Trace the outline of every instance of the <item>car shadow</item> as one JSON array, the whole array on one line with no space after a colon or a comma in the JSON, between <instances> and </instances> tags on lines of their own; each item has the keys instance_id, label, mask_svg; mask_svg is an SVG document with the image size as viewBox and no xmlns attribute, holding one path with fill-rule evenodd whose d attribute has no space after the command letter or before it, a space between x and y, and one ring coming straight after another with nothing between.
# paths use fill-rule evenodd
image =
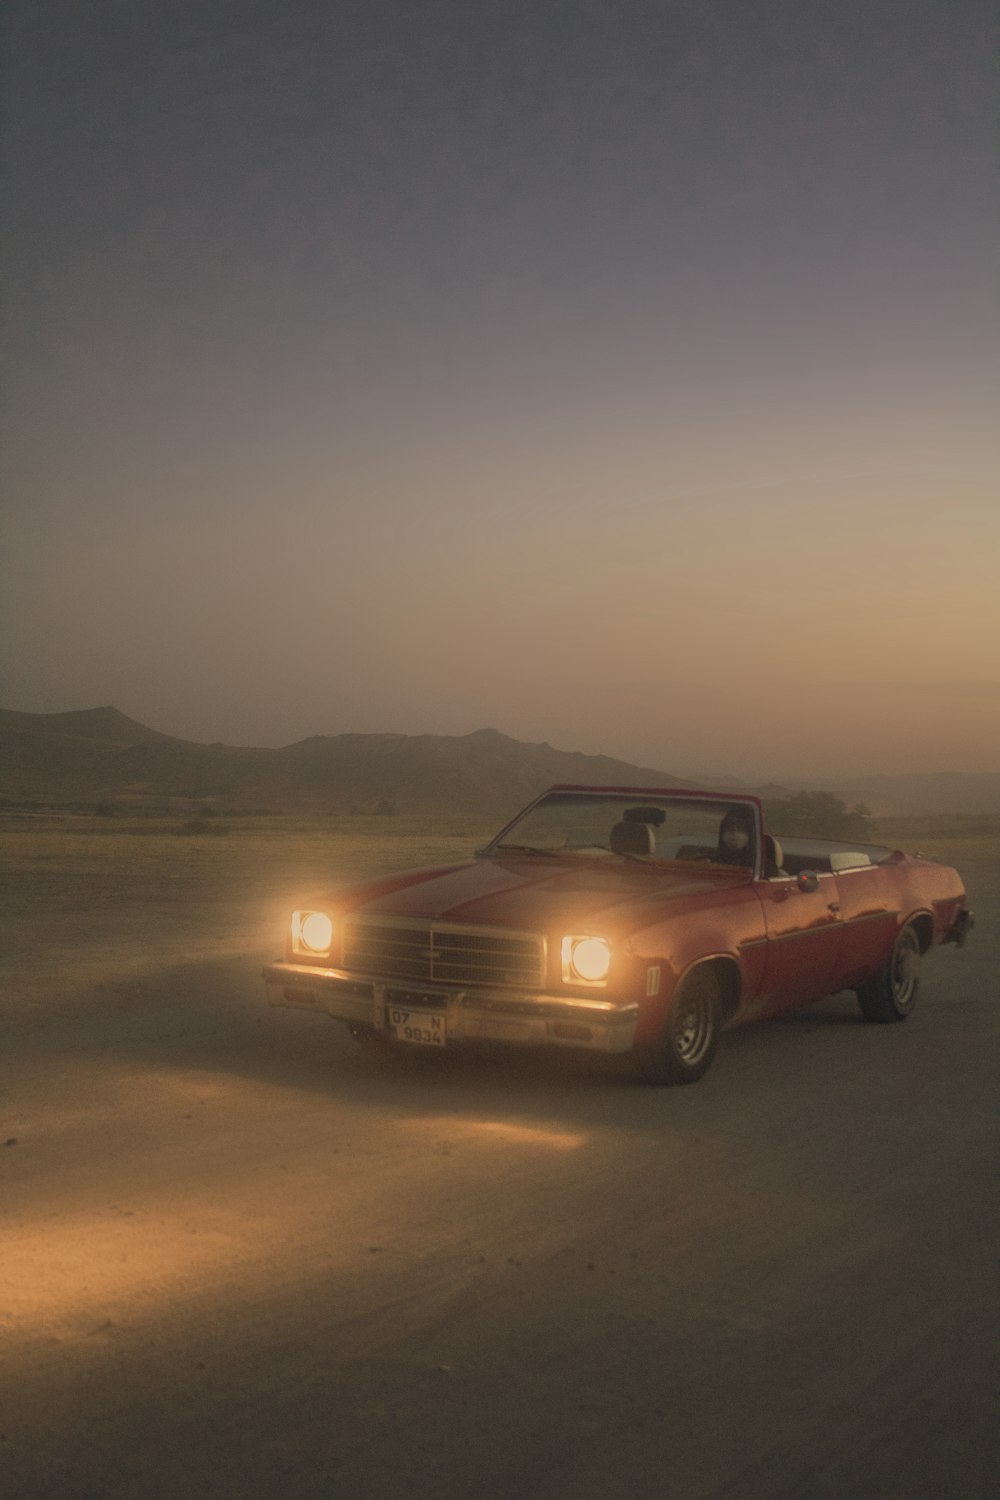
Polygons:
<instances>
[{"instance_id":1,"label":"car shadow","mask_svg":"<svg viewBox=\"0 0 1000 1500\"><path fill-rule=\"evenodd\" d=\"M654 1087L638 1078L629 1056L606 1056L574 1051L468 1043L442 1049L399 1045L376 1050L355 1043L344 1026L323 1015L269 1007L264 997L258 955L250 954L206 968L202 961L149 970L139 982L108 983L76 996L71 1012L39 1018L37 1029L15 1049L44 1067L47 1059L74 1056L81 1065L111 1063L128 1072L223 1075L284 1091L329 1096L362 1111L402 1111L415 1116L454 1112L484 1119L532 1117L571 1129L604 1125L642 1130L687 1129L704 1123L707 1112L726 1120L739 1111L745 1088L771 1090L790 1074L812 1067L822 1072L826 1050L832 1069L839 1054L871 1048L871 1028L862 1023L852 994L844 993L803 1011L724 1032L711 1070L695 1087ZM837 1047L803 1049L803 1038L822 1034Z\"/></svg>"}]
</instances>

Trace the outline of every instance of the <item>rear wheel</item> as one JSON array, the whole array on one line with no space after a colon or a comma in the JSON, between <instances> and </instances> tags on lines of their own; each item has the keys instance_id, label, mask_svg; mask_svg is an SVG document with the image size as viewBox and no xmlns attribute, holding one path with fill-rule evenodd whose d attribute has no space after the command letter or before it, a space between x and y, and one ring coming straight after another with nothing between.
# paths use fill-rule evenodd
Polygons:
<instances>
[{"instance_id":1,"label":"rear wheel","mask_svg":"<svg viewBox=\"0 0 1000 1500\"><path fill-rule=\"evenodd\" d=\"M662 1084L679 1084L695 1082L703 1076L712 1061L718 1038L721 1009L720 991L714 976L708 969L702 968L694 971L683 981L659 1038L653 1043L636 1045L634 1056L639 1073L646 1081Z\"/></svg>"},{"instance_id":2,"label":"rear wheel","mask_svg":"<svg viewBox=\"0 0 1000 1500\"><path fill-rule=\"evenodd\" d=\"M858 989L857 994L862 1015L866 1021L876 1023L892 1023L904 1020L913 1009L918 992L921 951L919 939L913 927L907 925L899 932L892 952L872 979Z\"/></svg>"}]
</instances>

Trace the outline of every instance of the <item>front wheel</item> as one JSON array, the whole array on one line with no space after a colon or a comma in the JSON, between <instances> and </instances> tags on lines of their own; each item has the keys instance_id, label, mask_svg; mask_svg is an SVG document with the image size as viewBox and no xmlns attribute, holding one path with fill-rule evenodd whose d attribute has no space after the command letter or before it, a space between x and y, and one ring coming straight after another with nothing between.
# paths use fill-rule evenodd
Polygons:
<instances>
[{"instance_id":1,"label":"front wheel","mask_svg":"<svg viewBox=\"0 0 1000 1500\"><path fill-rule=\"evenodd\" d=\"M718 984L708 969L697 969L683 981L659 1038L654 1043L638 1044L634 1050L634 1059L641 1077L649 1082L661 1084L681 1084L695 1082L703 1076L712 1061L718 1039L721 1005Z\"/></svg>"},{"instance_id":2,"label":"front wheel","mask_svg":"<svg viewBox=\"0 0 1000 1500\"><path fill-rule=\"evenodd\" d=\"M913 1009L918 992L921 951L919 939L913 927L907 925L899 933L891 953L874 976L857 990L859 1004L864 1020L875 1023L892 1023L904 1020Z\"/></svg>"}]
</instances>

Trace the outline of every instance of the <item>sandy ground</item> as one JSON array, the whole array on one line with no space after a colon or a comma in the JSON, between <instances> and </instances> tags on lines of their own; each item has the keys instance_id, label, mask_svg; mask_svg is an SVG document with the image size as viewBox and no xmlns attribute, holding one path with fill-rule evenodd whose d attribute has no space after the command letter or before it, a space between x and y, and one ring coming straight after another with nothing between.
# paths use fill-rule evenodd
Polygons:
<instances>
[{"instance_id":1,"label":"sandy ground","mask_svg":"<svg viewBox=\"0 0 1000 1500\"><path fill-rule=\"evenodd\" d=\"M0 1062L0 1490L6 1500L156 1497L599 1500L609 1497L990 1497L998 1491L996 1131L1000 869L985 863L967 871L980 922L968 948L931 956L917 1013L901 1027L865 1027L847 994L788 1020L728 1034L708 1077L694 1089L658 1090L636 1083L621 1064L532 1055L368 1057L332 1021L266 1008L258 969L277 950L272 918L293 878L289 864L220 886L221 852L176 843L162 856L52 857L18 865L11 886Z\"/></svg>"}]
</instances>

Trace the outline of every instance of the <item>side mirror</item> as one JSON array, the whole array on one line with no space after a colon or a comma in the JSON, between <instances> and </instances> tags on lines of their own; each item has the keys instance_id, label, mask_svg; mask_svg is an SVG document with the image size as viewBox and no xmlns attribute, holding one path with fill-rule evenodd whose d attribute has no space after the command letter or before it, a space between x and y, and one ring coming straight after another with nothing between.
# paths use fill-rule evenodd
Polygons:
<instances>
[{"instance_id":1,"label":"side mirror","mask_svg":"<svg viewBox=\"0 0 1000 1500\"><path fill-rule=\"evenodd\" d=\"M813 871L802 871L797 878L797 886L800 891L808 893L816 891L819 886L819 878L817 873Z\"/></svg>"}]
</instances>

